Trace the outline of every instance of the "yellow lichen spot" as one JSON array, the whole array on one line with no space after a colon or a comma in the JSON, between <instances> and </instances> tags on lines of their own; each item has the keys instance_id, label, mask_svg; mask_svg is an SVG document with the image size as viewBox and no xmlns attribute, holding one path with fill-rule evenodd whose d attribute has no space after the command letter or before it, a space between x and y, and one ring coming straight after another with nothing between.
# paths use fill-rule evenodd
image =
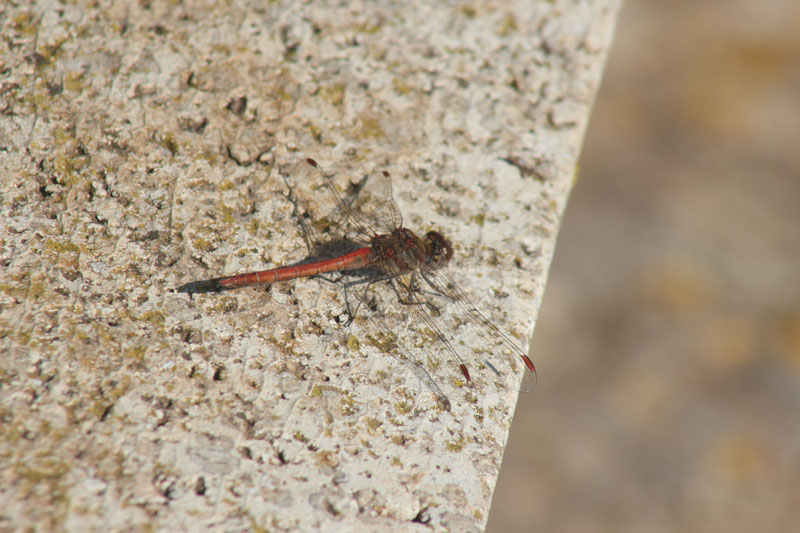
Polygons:
<instances>
[{"instance_id":1,"label":"yellow lichen spot","mask_svg":"<svg viewBox=\"0 0 800 533\"><path fill-rule=\"evenodd\" d=\"M397 346L397 337L393 333L377 332L376 337L369 335L366 337L367 343L384 353L390 353L396 350Z\"/></svg>"},{"instance_id":2,"label":"yellow lichen spot","mask_svg":"<svg viewBox=\"0 0 800 533\"><path fill-rule=\"evenodd\" d=\"M220 191L227 191L232 190L235 188L235 184L230 180L225 180L225 181L221 183L218 187Z\"/></svg>"},{"instance_id":3,"label":"yellow lichen spot","mask_svg":"<svg viewBox=\"0 0 800 533\"><path fill-rule=\"evenodd\" d=\"M360 350L360 343L359 338L354 335L352 335L348 338L347 343L348 349L352 351L356 351Z\"/></svg>"},{"instance_id":4,"label":"yellow lichen spot","mask_svg":"<svg viewBox=\"0 0 800 533\"><path fill-rule=\"evenodd\" d=\"M386 137L386 135L380 124L379 120L375 117L370 115L362 114L360 118L359 117L360 126L358 130L358 135L363 138L381 139Z\"/></svg>"},{"instance_id":5,"label":"yellow lichen spot","mask_svg":"<svg viewBox=\"0 0 800 533\"><path fill-rule=\"evenodd\" d=\"M68 37L63 36L55 40L54 42L43 45L40 50L41 55L46 59L49 64L52 60L57 58L59 52L62 47L68 40Z\"/></svg>"},{"instance_id":6,"label":"yellow lichen spot","mask_svg":"<svg viewBox=\"0 0 800 533\"><path fill-rule=\"evenodd\" d=\"M29 293L30 298L35 300L40 298L44 295L45 291L45 284L40 281L32 282L30 286Z\"/></svg>"},{"instance_id":7,"label":"yellow lichen spot","mask_svg":"<svg viewBox=\"0 0 800 533\"><path fill-rule=\"evenodd\" d=\"M399 457L395 456L391 459L390 463L391 461L392 466L396 466L401 467L403 466L403 464Z\"/></svg>"},{"instance_id":8,"label":"yellow lichen spot","mask_svg":"<svg viewBox=\"0 0 800 533\"><path fill-rule=\"evenodd\" d=\"M400 401L395 404L396 411L400 414L407 414L411 412L413 408L412 404L408 402L404 401Z\"/></svg>"},{"instance_id":9,"label":"yellow lichen spot","mask_svg":"<svg viewBox=\"0 0 800 533\"><path fill-rule=\"evenodd\" d=\"M317 458L320 464L336 468L340 463L338 456L334 452L327 450L321 450L317 452Z\"/></svg>"},{"instance_id":10,"label":"yellow lichen spot","mask_svg":"<svg viewBox=\"0 0 800 533\"><path fill-rule=\"evenodd\" d=\"M200 153L200 158L206 161L209 165L213 167L217 165L219 159L218 155L214 152L205 148L201 154Z\"/></svg>"},{"instance_id":11,"label":"yellow lichen spot","mask_svg":"<svg viewBox=\"0 0 800 533\"><path fill-rule=\"evenodd\" d=\"M327 85L320 88L319 93L321 98L335 106L340 106L343 102L346 90L346 84L342 83L337 83L335 84Z\"/></svg>"},{"instance_id":12,"label":"yellow lichen spot","mask_svg":"<svg viewBox=\"0 0 800 533\"><path fill-rule=\"evenodd\" d=\"M506 36L518 30L518 26L517 25L514 17L509 13L504 19L497 33L501 36Z\"/></svg>"},{"instance_id":13,"label":"yellow lichen spot","mask_svg":"<svg viewBox=\"0 0 800 533\"><path fill-rule=\"evenodd\" d=\"M229 47L225 45L220 44L216 44L212 46L212 51L219 54L226 56L227 56L231 55L231 51Z\"/></svg>"},{"instance_id":14,"label":"yellow lichen spot","mask_svg":"<svg viewBox=\"0 0 800 533\"><path fill-rule=\"evenodd\" d=\"M70 469L68 465L53 458L48 457L41 460L39 468L33 467L27 464L18 464L16 470L16 474L19 478L38 486L41 482L54 481L63 477Z\"/></svg>"},{"instance_id":15,"label":"yellow lichen spot","mask_svg":"<svg viewBox=\"0 0 800 533\"><path fill-rule=\"evenodd\" d=\"M233 213L233 209L220 201L217 206L218 212L222 213L224 221L229 224L234 222Z\"/></svg>"},{"instance_id":16,"label":"yellow lichen spot","mask_svg":"<svg viewBox=\"0 0 800 533\"><path fill-rule=\"evenodd\" d=\"M151 310L144 313L140 318L140 320L148 322L156 326L162 326L165 321L165 316L159 311L155 310Z\"/></svg>"},{"instance_id":17,"label":"yellow lichen spot","mask_svg":"<svg viewBox=\"0 0 800 533\"><path fill-rule=\"evenodd\" d=\"M58 173L64 175L72 174L78 172L84 168L89 164L89 159L86 157L70 157L65 155L61 155L56 158L54 166Z\"/></svg>"},{"instance_id":18,"label":"yellow lichen spot","mask_svg":"<svg viewBox=\"0 0 800 533\"><path fill-rule=\"evenodd\" d=\"M468 5L461 5L460 8L461 13L467 17L467 18L474 19L477 15L477 11L475 7Z\"/></svg>"},{"instance_id":19,"label":"yellow lichen spot","mask_svg":"<svg viewBox=\"0 0 800 533\"><path fill-rule=\"evenodd\" d=\"M275 93L279 100L285 102L291 102L294 100L291 92L282 87L280 87Z\"/></svg>"},{"instance_id":20,"label":"yellow lichen spot","mask_svg":"<svg viewBox=\"0 0 800 533\"><path fill-rule=\"evenodd\" d=\"M435 371L439 369L440 368L442 363L441 359L437 359L429 358L427 362L430 369Z\"/></svg>"},{"instance_id":21,"label":"yellow lichen spot","mask_svg":"<svg viewBox=\"0 0 800 533\"><path fill-rule=\"evenodd\" d=\"M0 284L0 292L9 296L18 296L24 294L24 289L18 286L9 284Z\"/></svg>"},{"instance_id":22,"label":"yellow lichen spot","mask_svg":"<svg viewBox=\"0 0 800 533\"><path fill-rule=\"evenodd\" d=\"M217 304L214 308L216 313L220 313L225 314L234 312L238 310L238 300L234 297L223 297L225 298L220 298Z\"/></svg>"},{"instance_id":23,"label":"yellow lichen spot","mask_svg":"<svg viewBox=\"0 0 800 533\"><path fill-rule=\"evenodd\" d=\"M356 31L360 33L367 34L374 34L381 30L382 25L381 24L369 22L370 23L365 23L361 24L356 27Z\"/></svg>"},{"instance_id":24,"label":"yellow lichen spot","mask_svg":"<svg viewBox=\"0 0 800 533\"><path fill-rule=\"evenodd\" d=\"M404 81L400 79L393 79L393 89L400 94L405 95L411 92L411 87Z\"/></svg>"},{"instance_id":25,"label":"yellow lichen spot","mask_svg":"<svg viewBox=\"0 0 800 533\"><path fill-rule=\"evenodd\" d=\"M30 330L24 329L18 329L16 332L16 336L17 342L21 345L26 345L30 342L31 334Z\"/></svg>"},{"instance_id":26,"label":"yellow lichen spot","mask_svg":"<svg viewBox=\"0 0 800 533\"><path fill-rule=\"evenodd\" d=\"M67 72L64 77L63 86L65 90L74 91L81 91L84 85L83 81L84 75L82 72Z\"/></svg>"},{"instance_id":27,"label":"yellow lichen spot","mask_svg":"<svg viewBox=\"0 0 800 533\"><path fill-rule=\"evenodd\" d=\"M460 435L456 440L447 441L446 446L448 450L453 452L457 452L462 450L465 444L465 439L463 435Z\"/></svg>"},{"instance_id":28,"label":"yellow lichen spot","mask_svg":"<svg viewBox=\"0 0 800 533\"><path fill-rule=\"evenodd\" d=\"M66 144L75 141L75 137L73 136L72 132L66 129L62 128L56 128L53 133L55 144L60 145Z\"/></svg>"},{"instance_id":29,"label":"yellow lichen spot","mask_svg":"<svg viewBox=\"0 0 800 533\"><path fill-rule=\"evenodd\" d=\"M179 150L179 145L174 136L171 132L164 135L161 140L161 145L165 148L174 156L178 154Z\"/></svg>"},{"instance_id":30,"label":"yellow lichen spot","mask_svg":"<svg viewBox=\"0 0 800 533\"><path fill-rule=\"evenodd\" d=\"M260 225L259 221L255 219L251 219L247 226L247 229L250 234L254 236L257 234L259 229L260 229Z\"/></svg>"},{"instance_id":31,"label":"yellow lichen spot","mask_svg":"<svg viewBox=\"0 0 800 533\"><path fill-rule=\"evenodd\" d=\"M111 404L103 399L98 399L94 401L88 411L93 414L98 419L103 417L107 412Z\"/></svg>"},{"instance_id":32,"label":"yellow lichen spot","mask_svg":"<svg viewBox=\"0 0 800 533\"><path fill-rule=\"evenodd\" d=\"M48 250L57 254L66 253L80 253L80 248L76 245L69 241L65 242L61 242L50 239L45 242L45 248Z\"/></svg>"},{"instance_id":33,"label":"yellow lichen spot","mask_svg":"<svg viewBox=\"0 0 800 533\"><path fill-rule=\"evenodd\" d=\"M346 396L340 399L340 411L342 415L347 416L353 415L357 413L357 409L355 400L352 397Z\"/></svg>"},{"instance_id":34,"label":"yellow lichen spot","mask_svg":"<svg viewBox=\"0 0 800 533\"><path fill-rule=\"evenodd\" d=\"M314 230L319 233L323 234L329 232L334 225L332 221L327 217L322 216L312 221L311 225Z\"/></svg>"},{"instance_id":35,"label":"yellow lichen spot","mask_svg":"<svg viewBox=\"0 0 800 533\"><path fill-rule=\"evenodd\" d=\"M433 342L438 340L438 334L431 329L426 327L420 330L420 333L427 342Z\"/></svg>"},{"instance_id":36,"label":"yellow lichen spot","mask_svg":"<svg viewBox=\"0 0 800 533\"><path fill-rule=\"evenodd\" d=\"M308 124L306 127L310 135L317 141L321 141L323 129L318 126L314 124Z\"/></svg>"},{"instance_id":37,"label":"yellow lichen spot","mask_svg":"<svg viewBox=\"0 0 800 533\"><path fill-rule=\"evenodd\" d=\"M146 346L137 346L124 350L123 355L125 358L132 359L140 361L144 359L144 356L146 352Z\"/></svg>"},{"instance_id":38,"label":"yellow lichen spot","mask_svg":"<svg viewBox=\"0 0 800 533\"><path fill-rule=\"evenodd\" d=\"M249 526L248 530L252 531L254 533L271 533L272 529L262 526L256 522L256 518L249 514L246 516L249 520Z\"/></svg>"},{"instance_id":39,"label":"yellow lichen spot","mask_svg":"<svg viewBox=\"0 0 800 533\"><path fill-rule=\"evenodd\" d=\"M14 18L11 22L11 27L15 30L21 32L26 35L31 36L35 35L37 32L37 27L33 23L33 15L30 13L22 13Z\"/></svg>"},{"instance_id":40,"label":"yellow lichen spot","mask_svg":"<svg viewBox=\"0 0 800 533\"><path fill-rule=\"evenodd\" d=\"M199 237L194 239L193 244L195 248L199 250L204 252L208 252L212 251L215 247L211 242L203 238Z\"/></svg>"}]
</instances>

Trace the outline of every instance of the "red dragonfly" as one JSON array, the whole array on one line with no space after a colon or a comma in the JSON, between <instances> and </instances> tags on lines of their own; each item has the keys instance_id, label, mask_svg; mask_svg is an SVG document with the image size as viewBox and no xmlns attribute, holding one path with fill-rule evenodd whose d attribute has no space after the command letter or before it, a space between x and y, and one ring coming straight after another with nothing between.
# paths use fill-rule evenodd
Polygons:
<instances>
[{"instance_id":1,"label":"red dragonfly","mask_svg":"<svg viewBox=\"0 0 800 533\"><path fill-rule=\"evenodd\" d=\"M420 237L403 226L401 213L392 196L390 175L385 171L369 178L380 191L376 198L355 193L356 200L345 199L334 183L332 177L321 169L317 162L309 158L305 163L317 174L336 206L335 213L342 220L335 224L346 237L341 241L359 244L345 253L332 255L319 245L320 239L309 236L314 232L300 219L309 247L324 258L283 267L188 283L177 288L177 292L194 293L216 292L250 286L264 285L334 272L361 272L364 276L363 281L346 284L366 283L364 296L375 282L389 281L418 324L427 327L432 337L441 343L468 383L473 381L466 359L474 360L487 378L503 387L528 392L536 387L536 372L532 361L510 338L480 312L444 269L453 257L452 243L437 231L431 231ZM437 308L421 295L420 277L432 292L455 304L458 310L458 322L469 325L475 334L474 341L470 341L471 356L462 356L434 317ZM397 337L373 314L369 321L381 328L383 341L376 341L376 345L393 352L432 390L441 406L449 411L449 401L422 364L404 353L393 340ZM354 319L362 301L363 296L352 313L348 306L349 324Z\"/></svg>"}]
</instances>

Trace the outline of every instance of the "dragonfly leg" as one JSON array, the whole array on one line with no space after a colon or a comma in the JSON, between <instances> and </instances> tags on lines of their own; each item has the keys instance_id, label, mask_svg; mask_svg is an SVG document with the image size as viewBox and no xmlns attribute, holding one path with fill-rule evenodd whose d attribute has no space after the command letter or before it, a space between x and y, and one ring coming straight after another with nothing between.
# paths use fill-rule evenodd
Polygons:
<instances>
[{"instance_id":1,"label":"dragonfly leg","mask_svg":"<svg viewBox=\"0 0 800 533\"><path fill-rule=\"evenodd\" d=\"M420 273L423 278L433 290L431 291L419 291L429 294L435 294L444 298L450 301L455 301L456 299L451 295L438 289L433 281L428 278L426 272L422 271ZM448 286L448 291L451 287Z\"/></svg>"},{"instance_id":2,"label":"dragonfly leg","mask_svg":"<svg viewBox=\"0 0 800 533\"><path fill-rule=\"evenodd\" d=\"M416 284L416 279L413 273L408 283L408 284L400 283L402 289L406 296L403 296L396 286L392 282L392 287L397 297L399 303L403 305L415 306L416 305L425 305L434 313L439 313L439 308L428 299L414 300L414 292L421 293L426 292L413 288Z\"/></svg>"},{"instance_id":3,"label":"dragonfly leg","mask_svg":"<svg viewBox=\"0 0 800 533\"><path fill-rule=\"evenodd\" d=\"M358 301L354 310L351 309L348 297L349 289L348 291L349 286L361 283L351 283L345 285L345 302L348 315L348 319L345 324L345 326L350 326L354 320L362 303L366 298L369 290L375 280L366 280L366 286L358 299Z\"/></svg>"},{"instance_id":4,"label":"dragonfly leg","mask_svg":"<svg viewBox=\"0 0 800 533\"><path fill-rule=\"evenodd\" d=\"M366 300L368 292L372 285L375 283L394 279L390 276L384 276L376 278L354 280L344 284L344 288L345 302L349 318L345 325L348 326L353 322L362 303ZM365 288L358 299L355 310L351 310L348 296L350 287L366 284Z\"/></svg>"}]
</instances>

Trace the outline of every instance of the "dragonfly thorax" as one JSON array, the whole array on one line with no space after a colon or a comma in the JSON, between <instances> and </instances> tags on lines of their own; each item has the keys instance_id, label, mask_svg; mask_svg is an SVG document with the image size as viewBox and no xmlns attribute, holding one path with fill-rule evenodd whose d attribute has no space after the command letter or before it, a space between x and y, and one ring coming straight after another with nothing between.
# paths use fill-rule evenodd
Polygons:
<instances>
[{"instance_id":1,"label":"dragonfly thorax","mask_svg":"<svg viewBox=\"0 0 800 533\"><path fill-rule=\"evenodd\" d=\"M423 268L436 269L446 264L452 256L452 247L449 241L437 232L430 232L422 239L410 230L401 227L394 230L390 233L375 235L372 239L371 248L374 259L385 271L399 274L419 270Z\"/></svg>"}]
</instances>

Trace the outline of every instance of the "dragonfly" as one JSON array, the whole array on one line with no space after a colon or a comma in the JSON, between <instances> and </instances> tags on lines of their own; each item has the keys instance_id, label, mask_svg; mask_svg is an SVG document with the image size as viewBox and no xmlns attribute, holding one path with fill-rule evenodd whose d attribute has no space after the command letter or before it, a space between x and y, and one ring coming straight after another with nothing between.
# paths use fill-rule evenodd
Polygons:
<instances>
[{"instance_id":1,"label":"dragonfly","mask_svg":"<svg viewBox=\"0 0 800 533\"><path fill-rule=\"evenodd\" d=\"M410 310L409 315L417 328L423 328L440 346L457 368L467 385L473 384L471 368L479 369L486 378L503 388L529 392L536 387L536 371L533 362L511 338L480 312L446 270L454 255L453 244L438 231L430 231L420 236L404 226L401 212L393 197L390 174L385 171L366 176L356 185L354 194L343 195L334 181L334 176L324 171L314 159L308 158L304 163L318 178L334 206L331 216L316 225L329 230L332 226L339 237L326 242L349 243L349 248L341 253L332 252L335 246L325 246L315 230L299 216L307 246L312 250L311 259L287 266L186 283L174 290L188 294L218 292L253 286L266 286L276 283L333 273L359 273L360 279L345 284L346 288L365 283L362 295L352 313L348 302L349 326L370 290L376 283L388 282L394 290L400 303ZM396 336L374 311L368 321L379 329L373 344L393 353L432 391L442 409L450 410L449 399L421 362L412 357L395 342ZM458 350L452 339L453 334L440 322L438 308L427 295L437 295L455 307L456 322L472 330L474 335L469 347ZM361 194L367 178L377 194Z\"/></svg>"}]
</instances>

